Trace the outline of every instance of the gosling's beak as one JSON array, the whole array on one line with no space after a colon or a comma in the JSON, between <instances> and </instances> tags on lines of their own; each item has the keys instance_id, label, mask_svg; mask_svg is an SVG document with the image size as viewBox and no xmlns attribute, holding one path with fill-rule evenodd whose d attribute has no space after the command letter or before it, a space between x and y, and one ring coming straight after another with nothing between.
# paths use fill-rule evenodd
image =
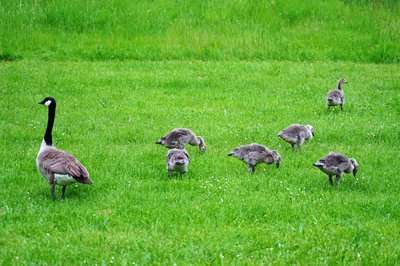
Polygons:
<instances>
[{"instance_id":1,"label":"gosling's beak","mask_svg":"<svg viewBox=\"0 0 400 266\"><path fill-rule=\"evenodd\" d=\"M161 140L157 140L159 141L155 142L155 144L162 144L162 141Z\"/></svg>"}]
</instances>

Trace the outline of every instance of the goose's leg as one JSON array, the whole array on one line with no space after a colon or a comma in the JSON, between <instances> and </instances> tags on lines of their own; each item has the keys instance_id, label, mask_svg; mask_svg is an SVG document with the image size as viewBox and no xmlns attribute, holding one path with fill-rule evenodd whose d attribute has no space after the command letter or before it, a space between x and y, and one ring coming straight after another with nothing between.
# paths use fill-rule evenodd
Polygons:
<instances>
[{"instance_id":1,"label":"goose's leg","mask_svg":"<svg viewBox=\"0 0 400 266\"><path fill-rule=\"evenodd\" d=\"M294 149L294 143L291 143L292 149L293 151Z\"/></svg>"},{"instance_id":2,"label":"goose's leg","mask_svg":"<svg viewBox=\"0 0 400 266\"><path fill-rule=\"evenodd\" d=\"M343 112L343 104L340 104L340 107Z\"/></svg>"},{"instance_id":3,"label":"goose's leg","mask_svg":"<svg viewBox=\"0 0 400 266\"><path fill-rule=\"evenodd\" d=\"M65 192L66 188L66 186L63 186L62 189L62 199L64 199Z\"/></svg>"},{"instance_id":4,"label":"goose's leg","mask_svg":"<svg viewBox=\"0 0 400 266\"><path fill-rule=\"evenodd\" d=\"M329 181L332 186L333 186L333 180L331 175L329 175Z\"/></svg>"}]
</instances>

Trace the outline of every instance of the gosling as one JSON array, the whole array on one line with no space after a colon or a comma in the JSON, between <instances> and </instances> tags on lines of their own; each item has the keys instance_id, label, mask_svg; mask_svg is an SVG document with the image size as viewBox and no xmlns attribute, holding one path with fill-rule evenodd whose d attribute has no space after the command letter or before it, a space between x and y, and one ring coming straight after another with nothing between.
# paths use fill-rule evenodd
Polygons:
<instances>
[{"instance_id":1,"label":"gosling","mask_svg":"<svg viewBox=\"0 0 400 266\"><path fill-rule=\"evenodd\" d=\"M255 168L258 164L262 163L271 164L275 163L278 169L280 165L281 157L278 152L274 150L272 151L268 149L268 148L264 146L259 144L254 143L247 145L241 146L235 149L227 155L230 156L235 157L244 162L248 165L248 172L255 173Z\"/></svg>"},{"instance_id":2,"label":"gosling","mask_svg":"<svg viewBox=\"0 0 400 266\"><path fill-rule=\"evenodd\" d=\"M329 183L333 186L332 176L336 175L336 183L338 183L344 173L350 173L352 172L355 177L359 167L357 161L353 158L348 158L344 155L337 153L331 152L323 158L319 160L312 165L318 168L329 176Z\"/></svg>"},{"instance_id":3,"label":"gosling","mask_svg":"<svg viewBox=\"0 0 400 266\"><path fill-rule=\"evenodd\" d=\"M184 149L187 144L194 146L199 146L199 150L203 152L206 150L206 145L203 138L199 136L196 136L194 132L189 129L183 128L175 128L157 141L156 144L159 144L171 149L173 148L180 149Z\"/></svg>"},{"instance_id":4,"label":"gosling","mask_svg":"<svg viewBox=\"0 0 400 266\"><path fill-rule=\"evenodd\" d=\"M293 124L288 127L284 129L280 132L278 133L278 137L282 138L285 141L291 144L293 150L295 143L297 146L300 151L301 147L305 141L306 140L310 140L313 138L314 134L314 130L312 126L308 125L304 126L299 124Z\"/></svg>"},{"instance_id":5,"label":"gosling","mask_svg":"<svg viewBox=\"0 0 400 266\"><path fill-rule=\"evenodd\" d=\"M170 178L171 178L174 172L178 172L179 173L181 177L187 172L190 161L188 152L186 150L178 149L170 149L167 154L166 165Z\"/></svg>"},{"instance_id":6,"label":"gosling","mask_svg":"<svg viewBox=\"0 0 400 266\"><path fill-rule=\"evenodd\" d=\"M343 110L343 106L345 101L344 93L342 88L342 84L347 84L347 80L345 79L341 79L338 81L338 85L337 89L333 90L330 90L327 97L326 96L326 101L328 110L329 110L331 106L335 106L340 105L341 110Z\"/></svg>"}]
</instances>

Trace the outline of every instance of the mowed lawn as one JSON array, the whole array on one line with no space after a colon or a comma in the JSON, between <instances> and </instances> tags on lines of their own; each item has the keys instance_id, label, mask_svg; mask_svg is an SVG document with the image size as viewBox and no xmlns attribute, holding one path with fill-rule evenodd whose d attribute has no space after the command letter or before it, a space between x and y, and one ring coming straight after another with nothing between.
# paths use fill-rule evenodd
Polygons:
<instances>
[{"instance_id":1,"label":"mowed lawn","mask_svg":"<svg viewBox=\"0 0 400 266\"><path fill-rule=\"evenodd\" d=\"M5 265L112 265L145 264L178 265L280 265L284 264L317 265L355 264L362 265L399 265L400 243L399 166L399 123L400 75L398 65L385 65L326 61L322 62L204 61L189 60L171 61L73 62L22 60L0 63L1 168L0 178L0 264ZM47 120L47 108L37 104L47 96L54 96L58 103L53 137L55 146L73 153L90 170L92 186L74 185L67 187L65 200L60 200L61 188L57 186L55 202L51 199L49 186L36 169L35 159L43 137ZM202 154L197 147L187 147L191 160L188 173L181 179L176 176L170 180L165 167L166 148L156 145L154 141L175 127L188 127L204 138L209 150ZM226 156L233 148L255 142L279 151L282 157L281 168L263 164L257 167L255 174L248 174L246 165L234 158ZM331 187L325 174L311 165L330 151L340 152L357 159L360 169L357 176L345 175L337 186ZM292 152L290 145L277 138L278 131L293 123L312 124L315 129L315 138L304 144L301 152ZM329 89L336 87L338 79L344 77L349 81L344 87L346 102L343 112L336 108L326 111L325 97Z\"/></svg>"}]
</instances>

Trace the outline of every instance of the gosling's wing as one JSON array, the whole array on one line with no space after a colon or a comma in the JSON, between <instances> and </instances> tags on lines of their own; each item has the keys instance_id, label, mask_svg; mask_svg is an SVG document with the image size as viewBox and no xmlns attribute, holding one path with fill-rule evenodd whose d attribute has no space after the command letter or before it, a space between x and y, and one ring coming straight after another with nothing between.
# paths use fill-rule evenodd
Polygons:
<instances>
[{"instance_id":1,"label":"gosling's wing","mask_svg":"<svg viewBox=\"0 0 400 266\"><path fill-rule=\"evenodd\" d=\"M331 90L328 94L327 98L329 101L329 99L331 100L338 101L343 99L343 97L342 93L338 90Z\"/></svg>"},{"instance_id":2,"label":"gosling's wing","mask_svg":"<svg viewBox=\"0 0 400 266\"><path fill-rule=\"evenodd\" d=\"M330 153L326 156L324 157L325 163L328 167L335 167L340 170L342 171L347 168L349 163L349 159L345 156L341 154L331 152L333 153Z\"/></svg>"},{"instance_id":3,"label":"gosling's wing","mask_svg":"<svg viewBox=\"0 0 400 266\"><path fill-rule=\"evenodd\" d=\"M301 132L305 130L303 125L298 124L293 124L283 130L279 133L279 136L286 139L291 138L297 138Z\"/></svg>"}]
</instances>

